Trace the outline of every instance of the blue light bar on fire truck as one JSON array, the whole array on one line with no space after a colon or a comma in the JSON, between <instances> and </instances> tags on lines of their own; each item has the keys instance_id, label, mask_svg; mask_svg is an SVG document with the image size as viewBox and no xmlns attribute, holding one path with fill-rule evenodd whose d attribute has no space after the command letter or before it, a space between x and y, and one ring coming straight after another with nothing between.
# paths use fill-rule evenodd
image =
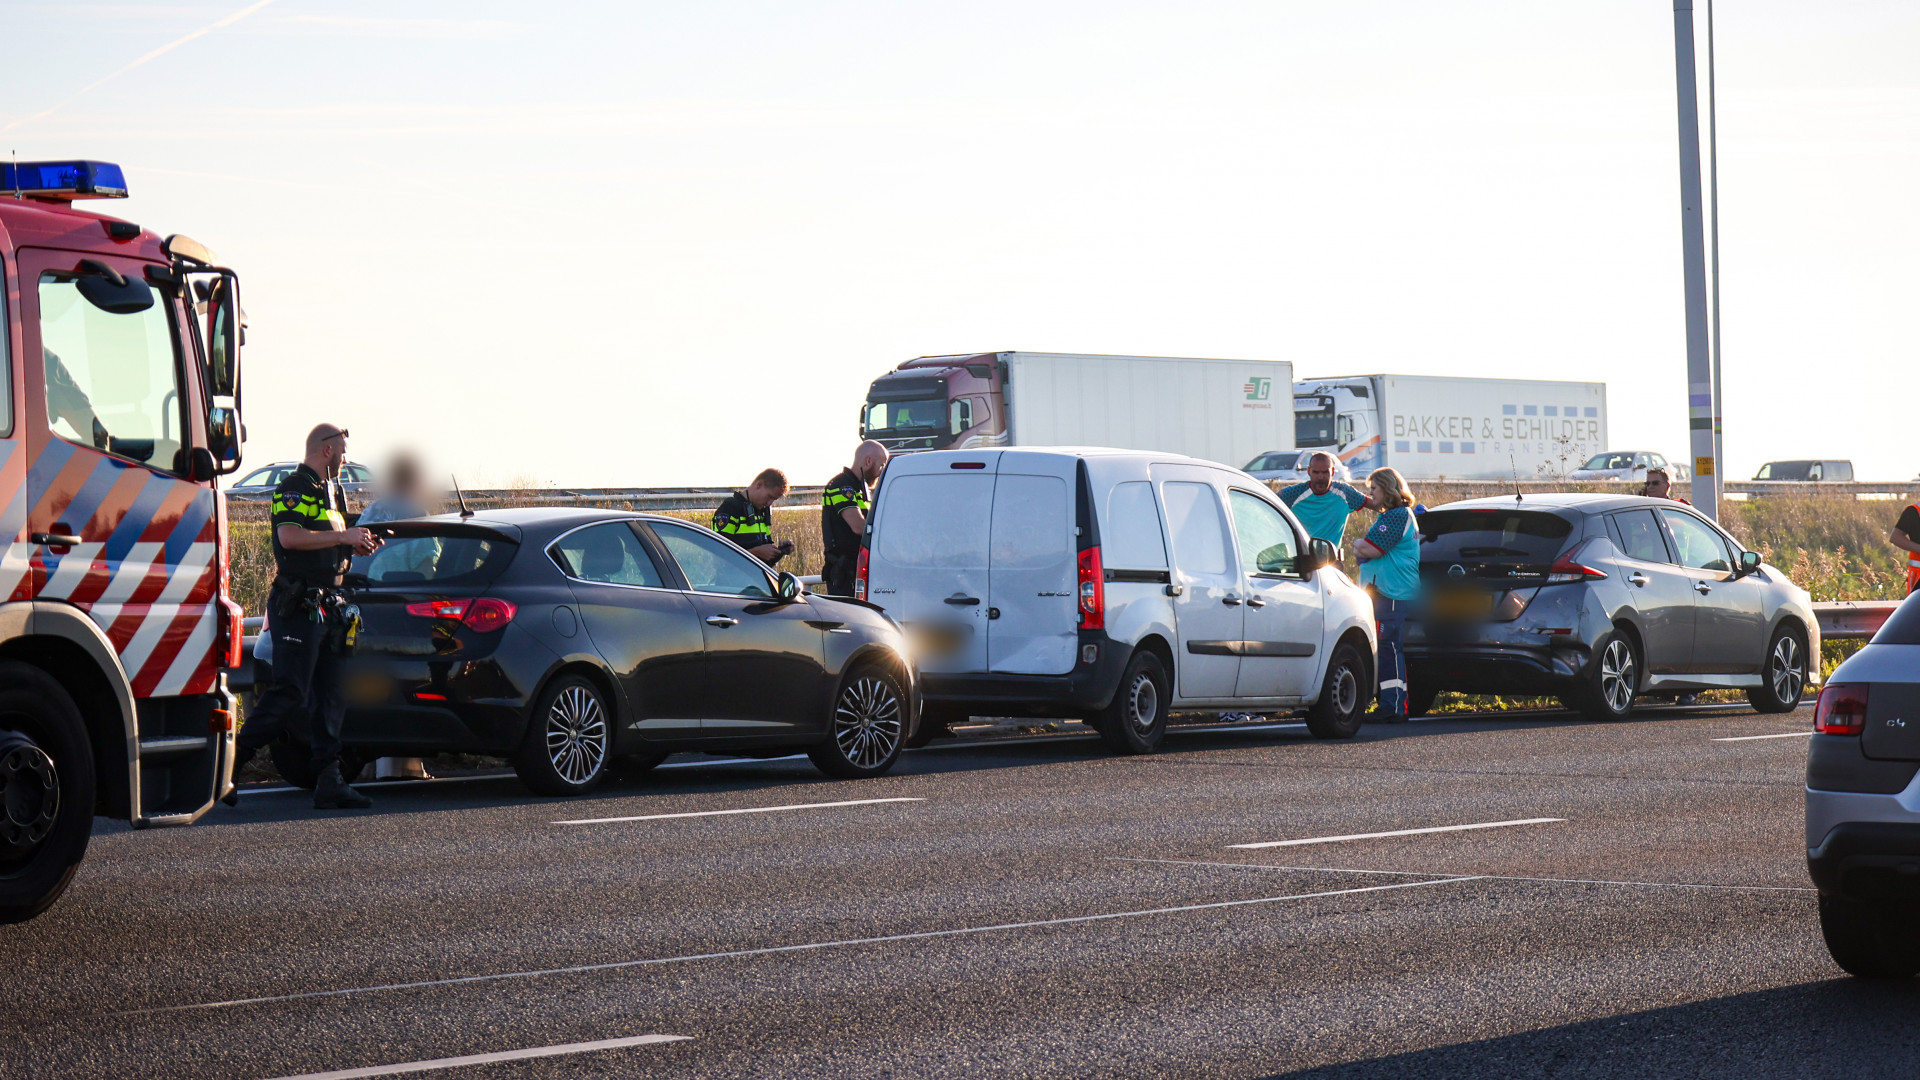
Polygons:
<instances>
[{"instance_id":1,"label":"blue light bar on fire truck","mask_svg":"<svg viewBox=\"0 0 1920 1080\"><path fill-rule=\"evenodd\" d=\"M128 192L121 166L112 163L78 160L50 162L0 163L0 196L66 201L96 198L125 198Z\"/></svg>"}]
</instances>

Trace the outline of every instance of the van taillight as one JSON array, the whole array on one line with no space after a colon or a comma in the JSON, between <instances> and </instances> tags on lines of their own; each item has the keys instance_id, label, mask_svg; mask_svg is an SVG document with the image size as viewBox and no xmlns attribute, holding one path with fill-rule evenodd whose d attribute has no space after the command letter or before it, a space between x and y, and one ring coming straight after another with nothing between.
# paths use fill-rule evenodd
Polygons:
<instances>
[{"instance_id":1,"label":"van taillight","mask_svg":"<svg viewBox=\"0 0 1920 1080\"><path fill-rule=\"evenodd\" d=\"M1866 723L1869 691L1868 684L1831 684L1822 689L1817 701L1814 722L1815 734L1842 735L1860 735Z\"/></svg>"},{"instance_id":2,"label":"van taillight","mask_svg":"<svg viewBox=\"0 0 1920 1080\"><path fill-rule=\"evenodd\" d=\"M853 587L855 598L864 601L868 599L869 551L864 545L858 553L855 578Z\"/></svg>"},{"instance_id":3,"label":"van taillight","mask_svg":"<svg viewBox=\"0 0 1920 1080\"><path fill-rule=\"evenodd\" d=\"M408 614L421 617L451 619L476 632L485 633L500 629L507 625L517 614L517 606L503 599L484 597L475 599L455 599L427 601L408 604L406 610Z\"/></svg>"},{"instance_id":4,"label":"van taillight","mask_svg":"<svg viewBox=\"0 0 1920 1080\"><path fill-rule=\"evenodd\" d=\"M1582 562L1580 557L1582 552L1591 542L1581 544L1570 550L1550 566L1546 579L1547 583L1557 583L1578 582L1604 579L1608 577L1607 573Z\"/></svg>"},{"instance_id":5,"label":"van taillight","mask_svg":"<svg viewBox=\"0 0 1920 1080\"><path fill-rule=\"evenodd\" d=\"M1101 555L1099 547L1092 547L1080 552L1078 558L1078 597L1080 624L1081 629L1104 630L1104 587Z\"/></svg>"}]
</instances>

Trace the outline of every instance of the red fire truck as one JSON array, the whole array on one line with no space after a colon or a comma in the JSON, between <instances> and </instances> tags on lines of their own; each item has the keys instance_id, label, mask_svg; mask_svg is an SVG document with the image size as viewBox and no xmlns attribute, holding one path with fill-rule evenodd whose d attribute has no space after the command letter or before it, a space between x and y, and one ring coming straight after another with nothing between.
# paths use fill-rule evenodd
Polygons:
<instances>
[{"instance_id":1,"label":"red fire truck","mask_svg":"<svg viewBox=\"0 0 1920 1080\"><path fill-rule=\"evenodd\" d=\"M241 611L229 596L226 507L215 478L240 467L240 313L237 277L199 243L179 235L161 238L133 223L82 211L76 201L126 196L122 169L100 161L0 164L0 327L0 649L0 923L30 919L54 903L79 868L96 814L128 820L136 828L192 823L230 789L234 739L233 701L222 672L240 661Z\"/></svg>"}]
</instances>

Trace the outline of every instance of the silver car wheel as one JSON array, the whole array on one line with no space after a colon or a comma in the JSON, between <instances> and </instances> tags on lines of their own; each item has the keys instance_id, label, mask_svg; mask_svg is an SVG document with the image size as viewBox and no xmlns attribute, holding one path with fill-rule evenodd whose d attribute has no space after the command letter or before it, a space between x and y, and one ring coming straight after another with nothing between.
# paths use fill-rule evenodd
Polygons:
<instances>
[{"instance_id":1,"label":"silver car wheel","mask_svg":"<svg viewBox=\"0 0 1920 1080\"><path fill-rule=\"evenodd\" d=\"M889 680L867 674L852 681L843 690L834 715L834 740L841 754L847 762L863 770L879 767L895 753L903 734L902 703Z\"/></svg>"},{"instance_id":2,"label":"silver car wheel","mask_svg":"<svg viewBox=\"0 0 1920 1080\"><path fill-rule=\"evenodd\" d=\"M1600 668L1600 688L1602 696L1610 710L1617 714L1624 714L1631 705L1635 691L1635 664L1631 646L1622 638L1616 637L1608 643L1602 654Z\"/></svg>"},{"instance_id":3,"label":"silver car wheel","mask_svg":"<svg viewBox=\"0 0 1920 1080\"><path fill-rule=\"evenodd\" d=\"M1127 720L1135 729L1143 734L1150 733L1157 720L1159 691L1156 682L1144 671L1137 674L1127 690Z\"/></svg>"},{"instance_id":4,"label":"silver car wheel","mask_svg":"<svg viewBox=\"0 0 1920 1080\"><path fill-rule=\"evenodd\" d=\"M1783 703L1797 700L1802 690L1805 674L1801 660L1799 644L1791 634L1782 636L1776 643L1771 659L1770 677L1772 689L1777 699Z\"/></svg>"},{"instance_id":5,"label":"silver car wheel","mask_svg":"<svg viewBox=\"0 0 1920 1080\"><path fill-rule=\"evenodd\" d=\"M1350 666L1343 664L1335 671L1331 692L1332 702L1338 716L1347 716L1354 712L1358 705L1359 691L1358 681Z\"/></svg>"},{"instance_id":6,"label":"silver car wheel","mask_svg":"<svg viewBox=\"0 0 1920 1080\"><path fill-rule=\"evenodd\" d=\"M585 784L599 773L607 753L608 731L604 711L596 696L586 686L572 685L563 689L550 706L546 721L546 739L549 758L556 773L571 785Z\"/></svg>"}]
</instances>

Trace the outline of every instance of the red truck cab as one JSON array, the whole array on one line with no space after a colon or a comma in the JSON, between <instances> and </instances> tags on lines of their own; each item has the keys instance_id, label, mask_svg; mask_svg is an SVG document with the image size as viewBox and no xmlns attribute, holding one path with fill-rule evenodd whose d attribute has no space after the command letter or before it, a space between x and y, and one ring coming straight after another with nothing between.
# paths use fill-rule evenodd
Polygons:
<instances>
[{"instance_id":1,"label":"red truck cab","mask_svg":"<svg viewBox=\"0 0 1920 1080\"><path fill-rule=\"evenodd\" d=\"M235 714L222 669L239 663L241 611L229 596L226 507L216 479L240 465L238 281L199 243L77 208L76 200L125 197L121 169L104 162L0 164L0 501L0 878L0 923L28 919L53 904L78 869L96 814L127 820L136 828L191 823L230 790Z\"/></svg>"}]
</instances>

